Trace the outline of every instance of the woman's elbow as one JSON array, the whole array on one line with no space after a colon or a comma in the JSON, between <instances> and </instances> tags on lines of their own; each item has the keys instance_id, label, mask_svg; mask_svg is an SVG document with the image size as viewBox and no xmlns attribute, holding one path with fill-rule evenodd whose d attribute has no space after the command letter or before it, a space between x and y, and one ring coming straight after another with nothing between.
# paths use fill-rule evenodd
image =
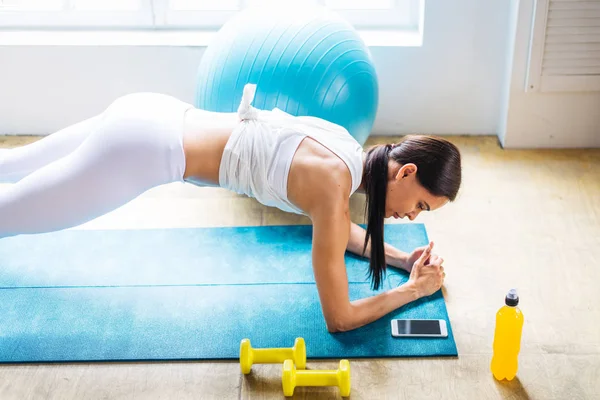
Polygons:
<instances>
[{"instance_id":1,"label":"woman's elbow","mask_svg":"<svg viewBox=\"0 0 600 400\"><path fill-rule=\"evenodd\" d=\"M328 332L331 333L336 333L343 332L343 331L340 325L337 323L327 321L326 323Z\"/></svg>"},{"instance_id":2,"label":"woman's elbow","mask_svg":"<svg viewBox=\"0 0 600 400\"><path fill-rule=\"evenodd\" d=\"M337 316L331 317L326 319L326 323L328 332L332 333L336 333L348 331L354 329L353 324L350 320L350 318L345 316Z\"/></svg>"}]
</instances>

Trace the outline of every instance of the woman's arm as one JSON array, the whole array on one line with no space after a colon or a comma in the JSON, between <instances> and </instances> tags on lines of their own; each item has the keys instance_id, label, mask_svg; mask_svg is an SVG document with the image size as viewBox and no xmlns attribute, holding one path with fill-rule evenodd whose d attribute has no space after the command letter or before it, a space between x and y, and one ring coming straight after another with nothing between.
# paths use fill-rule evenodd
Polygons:
<instances>
[{"instance_id":1,"label":"woman's arm","mask_svg":"<svg viewBox=\"0 0 600 400\"><path fill-rule=\"evenodd\" d=\"M415 284L411 282L377 295L353 301L349 300L348 282L344 257L350 234L351 224L347 202L339 201L330 206L323 205L313 212L311 216L313 223L313 267L321 304L327 327L330 332L345 331L355 329L374 321L402 306L419 298L420 294Z\"/></svg>"},{"instance_id":2,"label":"woman's arm","mask_svg":"<svg viewBox=\"0 0 600 400\"><path fill-rule=\"evenodd\" d=\"M410 302L428 294L430 290L438 290L441 284L440 266L431 266L423 269L416 263L406 284L371 297L350 301L345 261L345 253L350 237L351 223L349 215L349 197L352 181L346 165L338 158L332 156L318 144L306 139L298 149L288 177L288 195L291 201L308 214L313 224L312 263L323 314L329 331L334 332L352 330L374 321ZM429 257L428 250L419 261L424 265L425 256Z\"/></svg>"},{"instance_id":3,"label":"woman's arm","mask_svg":"<svg viewBox=\"0 0 600 400\"><path fill-rule=\"evenodd\" d=\"M350 236L347 245L347 250L355 254L369 258L370 258L370 241L368 244L364 254L363 252L366 230L354 223L351 223ZM410 272L412 265L408 265L409 254L405 253L394 247L386 243L384 245L386 263L394 267L406 270L406 271Z\"/></svg>"}]
</instances>

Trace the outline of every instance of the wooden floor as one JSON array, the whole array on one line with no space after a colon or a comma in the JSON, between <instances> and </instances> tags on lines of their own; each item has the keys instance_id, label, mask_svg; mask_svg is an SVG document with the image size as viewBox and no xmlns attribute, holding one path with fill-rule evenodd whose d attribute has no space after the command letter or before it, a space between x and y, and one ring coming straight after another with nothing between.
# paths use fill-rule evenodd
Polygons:
<instances>
[{"instance_id":1,"label":"wooden floor","mask_svg":"<svg viewBox=\"0 0 600 400\"><path fill-rule=\"evenodd\" d=\"M416 222L424 222L439 254L445 258L447 277L444 293L459 352L458 358L444 359L428 358L418 359L351 360L352 382L352 399L600 399L600 150L502 150L493 137L450 137L462 150L464 161L464 186L457 201L434 213L420 217ZM121 363L0 366L0 399L236 399L240 398L283 399L279 366L259 365L246 377L242 377L237 362L183 362L179 363ZM254 201L219 189L173 184L151 190L126 206L76 229L254 225L308 223L305 219L262 207ZM496 310L503 305L504 294L512 287L518 288L525 320L518 378L509 383L495 381L489 371ZM297 389L295 399L332 399L340 397L336 388ZM352 198L354 222L362 222L363 198ZM29 142L34 138L0 138L0 147L9 147ZM309 361L309 366L315 368L335 368L335 361Z\"/></svg>"}]
</instances>

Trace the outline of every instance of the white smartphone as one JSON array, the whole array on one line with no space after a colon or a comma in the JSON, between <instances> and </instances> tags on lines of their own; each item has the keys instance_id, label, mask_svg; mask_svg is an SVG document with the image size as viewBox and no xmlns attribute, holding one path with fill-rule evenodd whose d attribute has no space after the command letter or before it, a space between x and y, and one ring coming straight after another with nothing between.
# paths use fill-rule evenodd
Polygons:
<instances>
[{"instance_id":1,"label":"white smartphone","mask_svg":"<svg viewBox=\"0 0 600 400\"><path fill-rule=\"evenodd\" d=\"M393 319L391 322L392 337L447 337L448 335L446 321L437 319Z\"/></svg>"}]
</instances>

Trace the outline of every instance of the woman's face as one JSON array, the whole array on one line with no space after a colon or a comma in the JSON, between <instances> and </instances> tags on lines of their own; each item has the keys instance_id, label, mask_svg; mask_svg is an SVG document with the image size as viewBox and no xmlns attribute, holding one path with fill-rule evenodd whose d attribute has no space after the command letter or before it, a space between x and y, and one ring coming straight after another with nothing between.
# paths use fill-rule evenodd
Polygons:
<instances>
[{"instance_id":1,"label":"woman's face","mask_svg":"<svg viewBox=\"0 0 600 400\"><path fill-rule=\"evenodd\" d=\"M434 196L419 183L416 176L417 168L415 164L407 164L401 165L391 160L388 169L388 182L386 200L385 218L402 218L406 217L412 221L423 211L432 211L444 206L449 199L445 197Z\"/></svg>"}]
</instances>

